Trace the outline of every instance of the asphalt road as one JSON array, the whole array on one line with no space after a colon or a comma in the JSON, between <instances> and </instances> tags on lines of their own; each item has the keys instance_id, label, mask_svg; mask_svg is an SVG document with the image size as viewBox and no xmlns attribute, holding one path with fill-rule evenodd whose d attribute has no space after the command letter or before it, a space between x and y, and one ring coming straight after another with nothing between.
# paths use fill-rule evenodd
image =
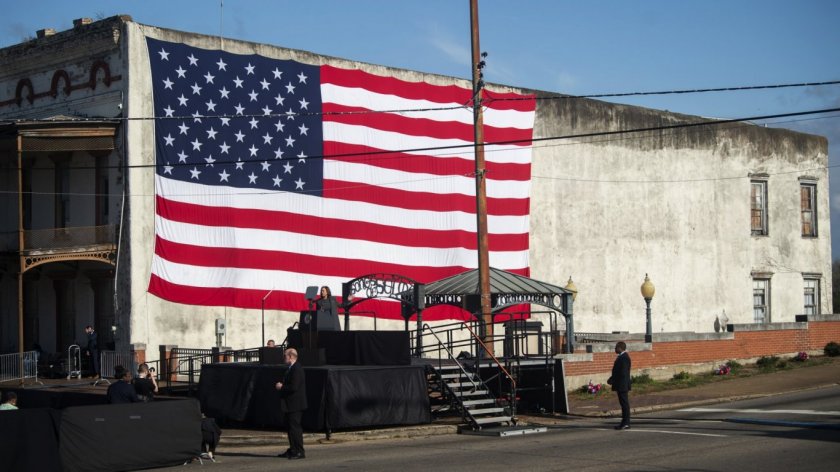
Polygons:
<instances>
[{"instance_id":1,"label":"asphalt road","mask_svg":"<svg viewBox=\"0 0 840 472\"><path fill-rule=\"evenodd\" d=\"M840 386L751 400L646 414L634 417L632 430L614 431L615 418L581 418L546 421L548 432L503 438L465 435L450 435L411 439L364 441L307 445L307 460L290 461L273 457L282 447L241 447L234 450L218 450L218 463L190 464L180 470L200 469L204 471L334 470L393 471L408 472L435 469L450 471L570 470L579 471L800 471L836 471L840 461Z\"/></svg>"}]
</instances>

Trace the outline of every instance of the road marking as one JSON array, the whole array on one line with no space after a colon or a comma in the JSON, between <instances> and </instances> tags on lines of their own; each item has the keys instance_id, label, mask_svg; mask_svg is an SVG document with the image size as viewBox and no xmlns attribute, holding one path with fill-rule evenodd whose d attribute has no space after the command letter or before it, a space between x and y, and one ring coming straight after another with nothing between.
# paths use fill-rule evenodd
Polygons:
<instances>
[{"instance_id":1,"label":"road marking","mask_svg":"<svg viewBox=\"0 0 840 472\"><path fill-rule=\"evenodd\" d=\"M697 436L718 437L727 437L728 435L719 434L701 433L697 433L674 431L659 430L645 429L631 429L629 430L623 430L623 432L628 432L637 433L641 432L658 433L666 434L685 435ZM597 428L601 430L608 431L610 429L601 428Z\"/></svg>"},{"instance_id":2,"label":"road marking","mask_svg":"<svg viewBox=\"0 0 840 472\"><path fill-rule=\"evenodd\" d=\"M779 410L757 409L737 409L715 408L685 408L677 411L686 412L717 413L736 413L759 414L794 414L809 415L832 416L840 416L840 411L826 411L804 410Z\"/></svg>"}]
</instances>

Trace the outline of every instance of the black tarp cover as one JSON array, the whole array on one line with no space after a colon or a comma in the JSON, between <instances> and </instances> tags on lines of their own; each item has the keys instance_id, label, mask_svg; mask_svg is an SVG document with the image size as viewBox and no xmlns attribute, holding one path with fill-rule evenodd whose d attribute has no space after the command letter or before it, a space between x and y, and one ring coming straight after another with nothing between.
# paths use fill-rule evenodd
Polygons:
<instances>
[{"instance_id":1,"label":"black tarp cover","mask_svg":"<svg viewBox=\"0 0 840 472\"><path fill-rule=\"evenodd\" d=\"M178 465L200 453L201 439L201 416L198 401L190 400L75 407L67 408L63 411L59 435L59 454L64 472L89 471L119 471Z\"/></svg>"}]
</instances>

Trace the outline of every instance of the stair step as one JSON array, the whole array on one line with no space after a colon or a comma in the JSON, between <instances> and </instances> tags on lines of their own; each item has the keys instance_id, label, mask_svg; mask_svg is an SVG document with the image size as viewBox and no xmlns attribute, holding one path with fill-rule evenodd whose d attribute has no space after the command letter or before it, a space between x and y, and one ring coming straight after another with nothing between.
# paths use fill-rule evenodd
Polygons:
<instances>
[{"instance_id":1,"label":"stair step","mask_svg":"<svg viewBox=\"0 0 840 472\"><path fill-rule=\"evenodd\" d=\"M477 424L502 423L503 422L512 422L512 416L494 416L496 417L474 418L473 417L473 421Z\"/></svg>"},{"instance_id":2,"label":"stair step","mask_svg":"<svg viewBox=\"0 0 840 472\"><path fill-rule=\"evenodd\" d=\"M465 407L472 406L488 404L495 404L495 400L493 399L486 398L484 399L466 400L461 402L461 404L465 406Z\"/></svg>"},{"instance_id":3,"label":"stair step","mask_svg":"<svg viewBox=\"0 0 840 472\"><path fill-rule=\"evenodd\" d=\"M482 415L500 413L504 413L504 408L498 407L488 408L473 409L467 408L468 413L474 417L478 415Z\"/></svg>"},{"instance_id":4,"label":"stair step","mask_svg":"<svg viewBox=\"0 0 840 472\"><path fill-rule=\"evenodd\" d=\"M467 376L460 372L459 373L445 374L441 374L440 377L442 379L468 379L472 377Z\"/></svg>"},{"instance_id":5,"label":"stair step","mask_svg":"<svg viewBox=\"0 0 840 472\"><path fill-rule=\"evenodd\" d=\"M458 370L458 371L462 370L463 367L456 364L452 364L454 365L448 365L437 367L435 367L436 370L440 372Z\"/></svg>"},{"instance_id":6,"label":"stair step","mask_svg":"<svg viewBox=\"0 0 840 472\"><path fill-rule=\"evenodd\" d=\"M487 390L477 390L473 391L463 391L455 392L457 397L478 396L485 395L489 393Z\"/></svg>"},{"instance_id":7,"label":"stair step","mask_svg":"<svg viewBox=\"0 0 840 472\"><path fill-rule=\"evenodd\" d=\"M445 385L451 389L455 390L474 389L482 387L479 383L466 382L460 383L455 383L447 382Z\"/></svg>"}]
</instances>

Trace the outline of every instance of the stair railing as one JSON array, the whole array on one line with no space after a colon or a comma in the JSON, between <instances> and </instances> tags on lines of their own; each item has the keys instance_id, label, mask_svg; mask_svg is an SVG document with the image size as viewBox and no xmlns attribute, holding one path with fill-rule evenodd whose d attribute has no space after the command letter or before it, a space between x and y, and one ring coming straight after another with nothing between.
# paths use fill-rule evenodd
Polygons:
<instances>
[{"instance_id":1,"label":"stair railing","mask_svg":"<svg viewBox=\"0 0 840 472\"><path fill-rule=\"evenodd\" d=\"M464 326L480 348L484 350L498 367L500 371L508 378L511 386L510 400L511 410L511 416L515 418L516 416L516 392L517 388L515 379L499 360L491 351L476 333L467 324L462 322L463 326Z\"/></svg>"},{"instance_id":2,"label":"stair railing","mask_svg":"<svg viewBox=\"0 0 840 472\"><path fill-rule=\"evenodd\" d=\"M464 376L468 378L472 384L474 389L478 389L478 386L474 380L473 377L464 367L453 354L452 352L440 338L433 328L428 324L424 324L421 331L427 331L434 336L438 343L441 348L446 351L450 359L454 360L457 365L464 375ZM440 364L440 357L439 362Z\"/></svg>"}]
</instances>

